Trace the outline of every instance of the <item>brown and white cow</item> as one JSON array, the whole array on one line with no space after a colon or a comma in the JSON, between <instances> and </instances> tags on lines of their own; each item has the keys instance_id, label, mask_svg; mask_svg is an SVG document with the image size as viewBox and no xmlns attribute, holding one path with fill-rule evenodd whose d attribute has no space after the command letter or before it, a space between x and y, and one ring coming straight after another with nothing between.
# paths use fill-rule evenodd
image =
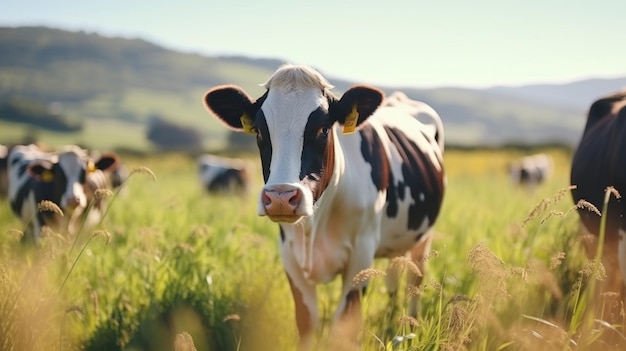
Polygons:
<instances>
[{"instance_id":1,"label":"brown and white cow","mask_svg":"<svg viewBox=\"0 0 626 351\"><path fill-rule=\"evenodd\" d=\"M626 196L626 117L626 90L613 95L601 98L591 105L582 137L573 158L571 172L571 184L577 186L572 191L573 200L577 203L581 200L586 200L602 211L606 187L613 186L622 196ZM621 292L623 301L626 276L626 202L611 195L607 210L601 215L606 217L606 227L602 261L606 270L607 278L603 285L603 291ZM601 217L595 213L586 209L579 209L578 212L585 231L595 235L599 234ZM585 240L587 252L590 257L596 257L597 240L592 242Z\"/></svg>"},{"instance_id":2,"label":"brown and white cow","mask_svg":"<svg viewBox=\"0 0 626 351\"><path fill-rule=\"evenodd\" d=\"M431 238L429 231L439 214L444 195L445 181L443 162L443 126L437 113L426 104L418 102L411 106L402 105L395 99L386 103L382 92L369 86L353 86L339 98L331 92L332 87L321 74L307 66L283 65L263 84L267 91L254 101L238 86L219 86L209 90L204 98L206 108L232 129L256 134L265 184L258 198L258 214L279 223L281 240L280 252L293 297L301 350L310 347L318 319L316 286L330 281L339 274L343 279L342 294L335 316L335 326L339 328L360 324L360 300L368 282L361 281L353 285L353 278L360 272L370 267L377 256L390 258L408 255L423 269L424 256L429 249ZM428 114L432 123L424 124L415 117L420 114ZM395 294L398 283L392 279L388 281L389 291ZM410 274L409 283L419 285L422 278ZM417 301L412 300L409 312L416 315Z\"/></svg>"},{"instance_id":3,"label":"brown and white cow","mask_svg":"<svg viewBox=\"0 0 626 351\"><path fill-rule=\"evenodd\" d=\"M239 194L245 195L248 191L250 187L250 168L246 160L238 158L231 158L208 154L205 154L198 157L197 161L198 165L198 170L201 186L210 193L214 193L233 192Z\"/></svg>"},{"instance_id":4,"label":"brown and white cow","mask_svg":"<svg viewBox=\"0 0 626 351\"><path fill-rule=\"evenodd\" d=\"M106 188L107 177L103 172L114 169L119 162L117 154L106 154L96 160L92 160L84 149L71 145L64 147L57 152L45 152L35 145L18 145L12 148L8 158L9 186L8 194L11 207L13 211L25 224L25 240L37 240L41 235L42 226L47 226L56 231L63 233L76 234L84 215L89 217L84 219L93 223L98 221L103 201L94 198L96 190ZM41 211L37 206L44 200L50 201L62 209L63 215L50 211ZM86 213L87 207L90 201L94 201L95 205Z\"/></svg>"}]
</instances>

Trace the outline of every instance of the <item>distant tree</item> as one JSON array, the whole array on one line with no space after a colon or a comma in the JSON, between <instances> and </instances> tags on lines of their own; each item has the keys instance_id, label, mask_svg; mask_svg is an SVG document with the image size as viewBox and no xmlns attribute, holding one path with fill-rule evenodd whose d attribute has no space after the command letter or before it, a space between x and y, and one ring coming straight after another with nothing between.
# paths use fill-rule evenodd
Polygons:
<instances>
[{"instance_id":1,"label":"distant tree","mask_svg":"<svg viewBox=\"0 0 626 351\"><path fill-rule=\"evenodd\" d=\"M78 132L82 130L83 126L81 122L71 120L60 113L53 111L40 102L36 100L21 98L13 98L0 104L0 120L10 121L11 122L24 124L41 129L45 129L58 132Z\"/></svg>"},{"instance_id":2,"label":"distant tree","mask_svg":"<svg viewBox=\"0 0 626 351\"><path fill-rule=\"evenodd\" d=\"M149 124L146 137L154 145L161 150L199 150L202 146L202 138L199 132L193 128L179 125L169 121L159 115L152 115L149 120Z\"/></svg>"}]
</instances>

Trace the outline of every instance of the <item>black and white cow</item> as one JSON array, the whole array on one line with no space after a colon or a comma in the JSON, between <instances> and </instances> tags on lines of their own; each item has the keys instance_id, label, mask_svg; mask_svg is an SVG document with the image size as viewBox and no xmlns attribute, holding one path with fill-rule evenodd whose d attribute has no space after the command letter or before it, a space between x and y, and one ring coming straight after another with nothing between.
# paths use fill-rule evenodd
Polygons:
<instances>
[{"instance_id":1,"label":"black and white cow","mask_svg":"<svg viewBox=\"0 0 626 351\"><path fill-rule=\"evenodd\" d=\"M265 184L259 195L258 214L279 223L281 240L280 252L295 304L296 321L300 336L299 349L310 348L318 318L316 285L329 282L339 274L343 279L342 295L335 317L335 326L340 329L361 321L360 300L368 282L361 281L353 285L353 277L370 267L377 256L390 258L408 255L423 269L423 261L432 241L429 231L437 219L443 200L445 184L443 161L443 129L441 120L435 111L424 103L417 102L412 106L400 106L395 99L386 104L382 91L366 86L353 86L338 99L331 91L332 87L321 74L307 66L283 65L263 84L267 91L254 101L241 88L234 86L219 86L209 90L204 98L206 108L232 129L256 134ZM432 123L424 124L415 117L419 114L428 114ZM410 285L420 285L421 276L409 275ZM388 279L389 292L395 294L398 282ZM410 306L410 313L416 316L417 302L414 298Z\"/></svg>"},{"instance_id":2,"label":"black and white cow","mask_svg":"<svg viewBox=\"0 0 626 351\"><path fill-rule=\"evenodd\" d=\"M573 200L577 203L581 200L586 200L602 211L606 188L612 186L622 195L621 200L611 196L607 210L601 215L606 217L606 227L602 258L607 276L602 290L621 293L622 302L626 302L625 285L626 275L626 203L622 199L626 194L626 90L616 94L598 99L591 105L582 137L572 160L571 175L571 184L577 186L572 191ZM599 234L601 217L594 212L580 208L578 212L585 231L595 235ZM588 256L595 258L597 243L584 240Z\"/></svg>"},{"instance_id":3,"label":"black and white cow","mask_svg":"<svg viewBox=\"0 0 626 351\"><path fill-rule=\"evenodd\" d=\"M84 215L90 225L99 220L102 201L94 199L96 190L105 188L107 176L103 172L115 168L118 163L118 158L116 154L107 154L96 160L92 160L86 151L76 146L70 145L52 153L43 151L35 145L17 145L11 151L8 158L9 184L9 199L13 212L28 226L25 230L25 240L38 239L41 235L42 226L47 226L58 232L76 234ZM40 211L37 206L44 200L50 201L58 206L62 210L63 215L50 211ZM93 200L95 204L87 214L88 203Z\"/></svg>"},{"instance_id":4,"label":"black and white cow","mask_svg":"<svg viewBox=\"0 0 626 351\"><path fill-rule=\"evenodd\" d=\"M5 198L8 193L8 168L7 170L8 164L8 159L9 147L5 145L0 145L0 197Z\"/></svg>"},{"instance_id":5,"label":"black and white cow","mask_svg":"<svg viewBox=\"0 0 626 351\"><path fill-rule=\"evenodd\" d=\"M553 168L553 159L548 155L544 153L539 153L522 157L509 163L508 166L509 177L513 183L530 188L533 188L543 183L551 176Z\"/></svg>"},{"instance_id":6,"label":"black and white cow","mask_svg":"<svg viewBox=\"0 0 626 351\"><path fill-rule=\"evenodd\" d=\"M247 162L243 159L222 157L214 155L206 154L198 157L198 169L201 186L210 193L233 192L243 194L248 192L250 185L250 168Z\"/></svg>"}]
</instances>

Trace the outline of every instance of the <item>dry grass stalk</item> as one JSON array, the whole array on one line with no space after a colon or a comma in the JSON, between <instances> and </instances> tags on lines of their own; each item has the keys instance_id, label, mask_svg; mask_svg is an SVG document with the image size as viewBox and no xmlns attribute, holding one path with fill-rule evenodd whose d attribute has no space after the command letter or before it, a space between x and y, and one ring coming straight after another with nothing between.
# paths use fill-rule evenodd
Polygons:
<instances>
[{"instance_id":1,"label":"dry grass stalk","mask_svg":"<svg viewBox=\"0 0 626 351\"><path fill-rule=\"evenodd\" d=\"M240 321L240 316L237 314L229 314L224 317L222 321L224 322L231 321Z\"/></svg>"},{"instance_id":2,"label":"dry grass stalk","mask_svg":"<svg viewBox=\"0 0 626 351\"><path fill-rule=\"evenodd\" d=\"M135 168L130 172L129 177L133 174L138 173L143 174L147 174L151 176L154 181L158 180L155 174L152 170L147 167L143 166L140 166Z\"/></svg>"},{"instance_id":3,"label":"dry grass stalk","mask_svg":"<svg viewBox=\"0 0 626 351\"><path fill-rule=\"evenodd\" d=\"M558 252L551 257L550 264L550 270L553 270L560 266L565 258L566 258L566 253L564 252Z\"/></svg>"},{"instance_id":4,"label":"dry grass stalk","mask_svg":"<svg viewBox=\"0 0 626 351\"><path fill-rule=\"evenodd\" d=\"M576 185L574 185L561 189L551 198L544 198L535 206L524 220L522 226L525 227L530 221L546 211L549 207L551 205L559 201L571 190L576 189ZM557 213L556 211L554 214L550 215L546 218L544 218L544 221L550 217L556 215Z\"/></svg>"},{"instance_id":5,"label":"dry grass stalk","mask_svg":"<svg viewBox=\"0 0 626 351\"><path fill-rule=\"evenodd\" d=\"M398 319L398 323L402 326L409 325L407 326L419 327L419 323L417 319L411 316L406 315L404 316L403 316Z\"/></svg>"},{"instance_id":6,"label":"dry grass stalk","mask_svg":"<svg viewBox=\"0 0 626 351\"><path fill-rule=\"evenodd\" d=\"M40 202L39 202L37 207L39 212L52 212L62 216L64 215L63 212L59 206L53 202L48 200L44 200Z\"/></svg>"},{"instance_id":7,"label":"dry grass stalk","mask_svg":"<svg viewBox=\"0 0 626 351\"><path fill-rule=\"evenodd\" d=\"M106 189L106 188L104 189L97 189L94 193L94 197L99 200L108 198L109 197L113 195L113 193L110 189Z\"/></svg>"},{"instance_id":8,"label":"dry grass stalk","mask_svg":"<svg viewBox=\"0 0 626 351\"><path fill-rule=\"evenodd\" d=\"M176 335L174 347L175 351L195 351L197 350L194 344L192 336L188 333L187 332L183 332Z\"/></svg>"},{"instance_id":9,"label":"dry grass stalk","mask_svg":"<svg viewBox=\"0 0 626 351\"><path fill-rule=\"evenodd\" d=\"M356 274L354 278L352 280L352 284L353 286L357 286L362 283L370 279L381 276L385 276L386 272L372 268L368 268L363 270Z\"/></svg>"},{"instance_id":10,"label":"dry grass stalk","mask_svg":"<svg viewBox=\"0 0 626 351\"><path fill-rule=\"evenodd\" d=\"M597 209L598 208L589 202L581 199L582 200L579 200L575 207L578 208L582 209L586 209L597 214L599 216L601 216L601 212Z\"/></svg>"},{"instance_id":11,"label":"dry grass stalk","mask_svg":"<svg viewBox=\"0 0 626 351\"><path fill-rule=\"evenodd\" d=\"M92 238L94 238L100 236L104 237L107 245L110 241L111 235L108 231L104 230L97 230L92 234Z\"/></svg>"},{"instance_id":12,"label":"dry grass stalk","mask_svg":"<svg viewBox=\"0 0 626 351\"><path fill-rule=\"evenodd\" d=\"M407 269L414 273L417 277L422 277L423 275L421 271L414 261L410 258L406 256L399 256L401 257L396 257L391 260L388 269L397 269L400 271Z\"/></svg>"}]
</instances>

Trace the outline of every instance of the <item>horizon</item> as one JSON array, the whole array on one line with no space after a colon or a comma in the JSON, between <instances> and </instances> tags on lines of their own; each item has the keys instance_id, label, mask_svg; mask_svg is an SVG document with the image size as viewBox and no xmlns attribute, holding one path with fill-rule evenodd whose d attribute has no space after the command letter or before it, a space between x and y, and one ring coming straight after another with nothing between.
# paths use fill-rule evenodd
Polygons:
<instances>
[{"instance_id":1,"label":"horizon","mask_svg":"<svg viewBox=\"0 0 626 351\"><path fill-rule=\"evenodd\" d=\"M0 14L0 26L9 27L42 26L65 30L95 33L102 36L144 40L171 50L208 56L238 56L262 59L272 59L310 65L335 78L379 85L419 88L437 88L446 87L469 88L516 87L529 85L564 84L589 79L626 78L626 53L616 49L613 55L607 55L626 31L626 23L618 18L626 4L615 0L601 2L606 6L581 1L544 3L537 0L530 0L522 4L505 4L491 0L477 0L472 6L460 8L446 4L419 4L408 1L394 1L384 4L384 16L380 16L380 7L361 4L352 0L339 3L323 0L297 7L281 0L269 0L264 3L247 4L241 0L233 0L215 9L199 0L185 0L174 6L158 0L143 6L138 2L129 5L116 0L101 4L84 3L74 0L60 0L53 4L43 3L34 7L27 0L5 7Z\"/></svg>"}]
</instances>

